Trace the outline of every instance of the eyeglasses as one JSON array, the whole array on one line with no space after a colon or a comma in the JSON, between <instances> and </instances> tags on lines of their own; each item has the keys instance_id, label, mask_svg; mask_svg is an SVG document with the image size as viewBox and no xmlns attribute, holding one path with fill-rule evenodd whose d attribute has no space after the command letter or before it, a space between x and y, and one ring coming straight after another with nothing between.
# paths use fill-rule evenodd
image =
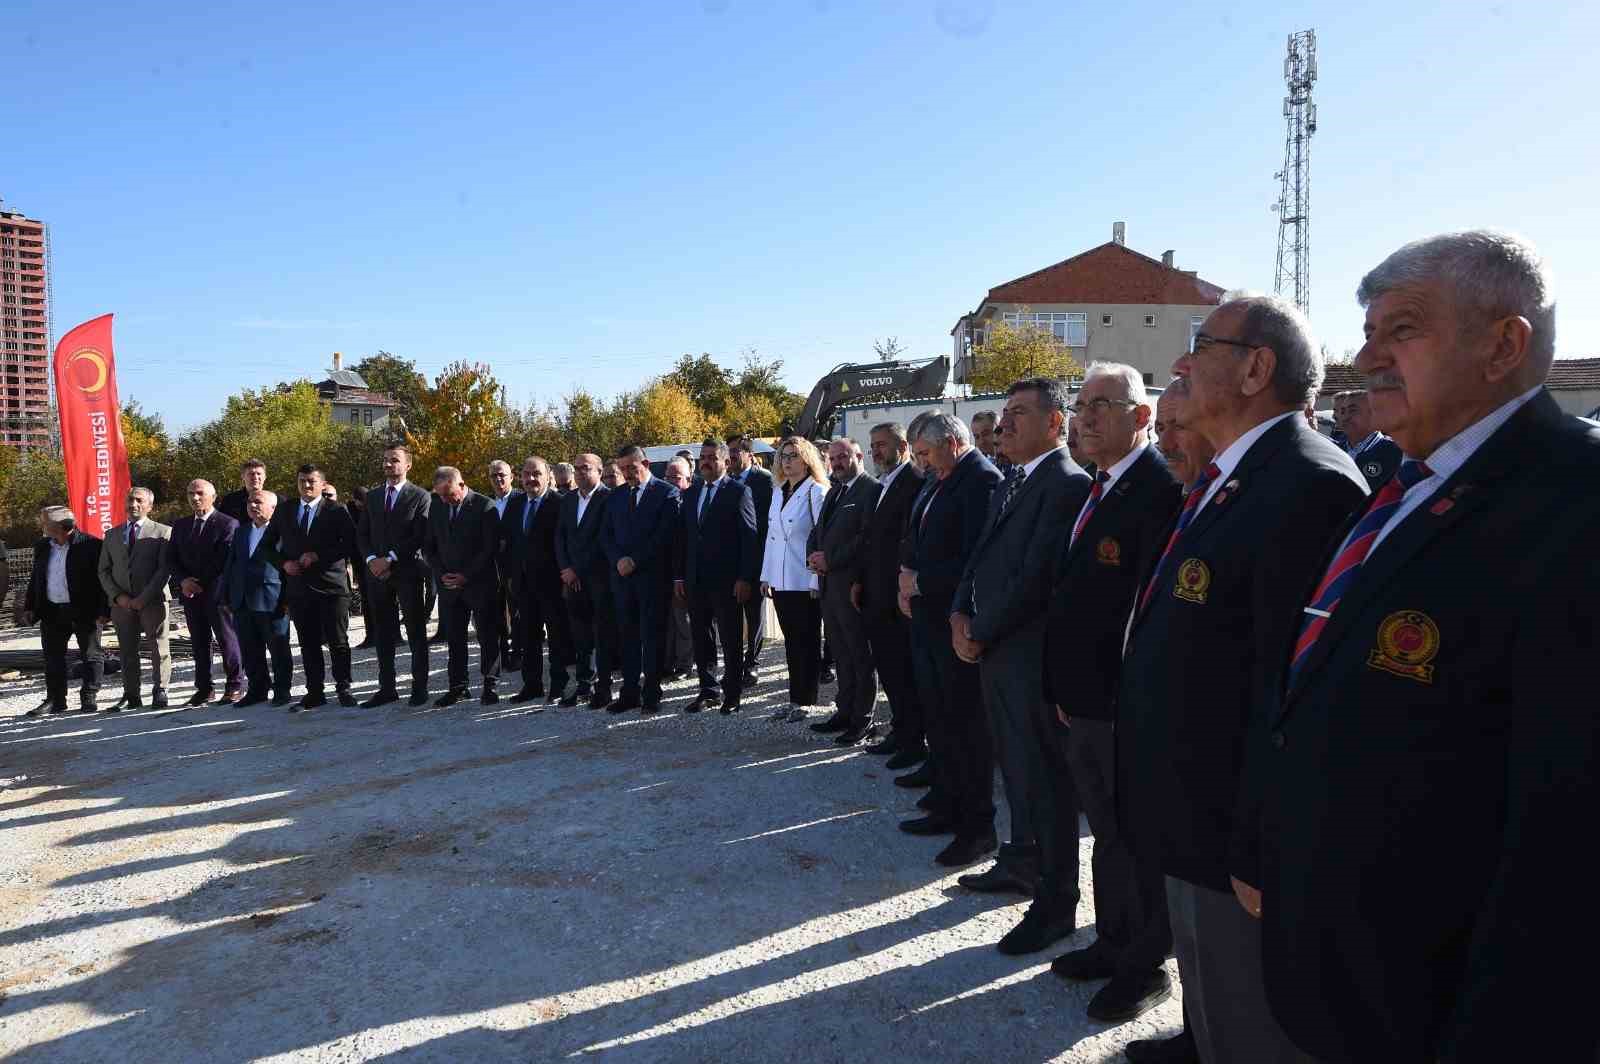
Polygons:
<instances>
[{"instance_id":1,"label":"eyeglasses","mask_svg":"<svg viewBox=\"0 0 1600 1064\"><path fill-rule=\"evenodd\" d=\"M1204 333L1197 333L1194 337L1191 352L1198 355L1207 347L1214 345L1224 345L1250 350L1262 345L1237 340L1214 337Z\"/></svg>"},{"instance_id":2,"label":"eyeglasses","mask_svg":"<svg viewBox=\"0 0 1600 1064\"><path fill-rule=\"evenodd\" d=\"M1133 408L1139 405L1136 401L1125 399L1113 399L1101 397L1089 401L1085 403L1076 403L1067 407L1068 412L1074 416L1081 416L1086 413L1093 413L1098 416L1103 415L1113 407Z\"/></svg>"},{"instance_id":3,"label":"eyeglasses","mask_svg":"<svg viewBox=\"0 0 1600 1064\"><path fill-rule=\"evenodd\" d=\"M799 452L795 451L786 451L780 453L779 458L784 461L798 459L800 456Z\"/></svg>"}]
</instances>

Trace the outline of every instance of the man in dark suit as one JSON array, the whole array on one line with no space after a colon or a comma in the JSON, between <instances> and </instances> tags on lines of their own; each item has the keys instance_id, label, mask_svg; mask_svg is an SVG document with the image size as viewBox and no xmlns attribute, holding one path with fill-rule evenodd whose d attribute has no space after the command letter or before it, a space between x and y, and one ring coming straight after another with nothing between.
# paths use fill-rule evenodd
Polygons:
<instances>
[{"instance_id":1,"label":"man in dark suit","mask_svg":"<svg viewBox=\"0 0 1600 1064\"><path fill-rule=\"evenodd\" d=\"M251 458L242 463L239 470L241 487L233 490L220 498L216 505L216 509L234 519L238 526L242 527L250 522L248 504L250 495L255 491L264 490L267 471L264 462L256 458Z\"/></svg>"},{"instance_id":2,"label":"man in dark suit","mask_svg":"<svg viewBox=\"0 0 1600 1064\"><path fill-rule=\"evenodd\" d=\"M768 530L774 483L773 475L755 462L754 442L749 435L741 433L727 438L730 464L729 476L751 490L756 515L758 550L764 549ZM758 682L759 656L764 645L765 599L758 593L742 604L744 626L743 687L750 688ZM758 574L761 561L757 559Z\"/></svg>"},{"instance_id":3,"label":"man in dark suit","mask_svg":"<svg viewBox=\"0 0 1600 1064\"><path fill-rule=\"evenodd\" d=\"M298 505L275 509L272 550L284 573L290 615L299 639L307 689L304 698L289 711L304 712L326 705L323 645L327 645L339 705L353 708L358 704L352 692L351 656L347 631L350 599L348 560L357 553L355 524L344 506L324 498L325 475L319 466L307 463L297 470Z\"/></svg>"},{"instance_id":4,"label":"man in dark suit","mask_svg":"<svg viewBox=\"0 0 1600 1064\"><path fill-rule=\"evenodd\" d=\"M1293 643L1268 669L1271 704L1248 743L1249 768L1232 863L1236 894L1261 924L1268 994L1273 1013L1300 1049L1325 1062L1418 1061L1597 1060L1597 1035L1582 1011L1591 1004L1600 934L1592 917L1593 880L1582 870L1599 798L1600 724L1592 699L1600 578L1593 551L1600 515L1600 429L1562 414L1544 385L1554 353L1555 298L1536 250L1515 236L1481 230L1427 238L1401 248L1365 276L1358 289L1367 339L1354 364L1368 378L1374 419L1406 455L1397 475L1330 542L1290 607L1271 614Z\"/></svg>"},{"instance_id":5,"label":"man in dark suit","mask_svg":"<svg viewBox=\"0 0 1600 1064\"><path fill-rule=\"evenodd\" d=\"M1334 398L1336 420L1348 443L1346 449L1365 477L1371 490L1375 491L1393 477L1399 466L1402 457L1399 445L1374 426L1369 394L1365 391L1349 390L1337 394Z\"/></svg>"},{"instance_id":6,"label":"man in dark suit","mask_svg":"<svg viewBox=\"0 0 1600 1064\"><path fill-rule=\"evenodd\" d=\"M860 445L851 438L839 438L829 444L828 455L832 483L817 521L808 537L808 567L819 576L825 629L833 644L838 683L835 712L828 718L809 727L819 733L839 733L835 741L840 745L853 745L876 734L871 717L878 693L873 659L864 621L851 590L858 584L865 559L868 523L882 487L863 471Z\"/></svg>"},{"instance_id":7,"label":"man in dark suit","mask_svg":"<svg viewBox=\"0 0 1600 1064\"><path fill-rule=\"evenodd\" d=\"M1305 318L1293 305L1276 297L1248 297L1223 304L1210 315L1172 371L1186 382L1185 417L1218 451L1180 513L1135 607L1117 700L1115 793L1119 827L1138 860L1157 864L1166 876L1169 911L1189 1022L1203 1060L1303 1060L1267 1011L1260 967L1259 929L1231 898L1228 852L1241 784L1241 756L1250 720L1261 704L1265 676L1281 659L1292 636L1283 618L1296 612L1322 556L1322 543L1366 495L1365 483L1346 454L1308 426L1301 412L1323 377L1321 359ZM1174 648L1179 648L1187 667L1174 668Z\"/></svg>"},{"instance_id":8,"label":"man in dark suit","mask_svg":"<svg viewBox=\"0 0 1600 1064\"><path fill-rule=\"evenodd\" d=\"M951 612L961 580L985 524L991 495L1002 478L991 462L974 448L968 427L953 414L930 414L912 435L912 451L935 479L913 507L899 581L899 606L918 630L913 642L919 688L926 711L933 781L929 815L901 822L901 830L918 835L955 834L955 838L935 859L951 868L972 863L997 847L994 824L992 740L984 713L977 665L957 658L952 642Z\"/></svg>"},{"instance_id":9,"label":"man in dark suit","mask_svg":"<svg viewBox=\"0 0 1600 1064\"><path fill-rule=\"evenodd\" d=\"M439 499L431 506L426 550L431 568L439 574L439 597L440 623L448 641L448 688L433 704L444 708L468 698L467 627L469 618L476 632L480 653L481 703L488 706L499 702L496 687L500 671L500 636L495 597L498 578L496 560L499 541L499 517L490 499L468 488L459 470L445 465L434 472L434 492Z\"/></svg>"},{"instance_id":10,"label":"man in dark suit","mask_svg":"<svg viewBox=\"0 0 1600 1064\"><path fill-rule=\"evenodd\" d=\"M674 596L688 603L699 687L697 696L683 711L696 712L718 704L724 714L739 709L744 677L744 605L751 599L760 575L761 552L752 490L728 475L730 445L710 438L702 444L698 463L700 479L681 499L680 513L682 549L676 560ZM720 684L715 673L718 640L722 648L724 671Z\"/></svg>"},{"instance_id":11,"label":"man in dark suit","mask_svg":"<svg viewBox=\"0 0 1600 1064\"><path fill-rule=\"evenodd\" d=\"M34 546L32 570L19 619L24 626L38 620L45 662L46 704L29 711L27 715L65 713L68 677L67 648L69 639L76 638L83 675L79 711L92 714L105 669L100 639L100 626L110 620L110 607L98 573L102 542L76 529L74 513L68 507L52 506L43 508L39 519L44 536Z\"/></svg>"},{"instance_id":12,"label":"man in dark suit","mask_svg":"<svg viewBox=\"0 0 1600 1064\"><path fill-rule=\"evenodd\" d=\"M1140 579L1163 547L1180 502L1181 486L1148 438L1153 414L1140 372L1128 365L1096 362L1089 367L1073 410L1084 454L1099 467L1091 494L1074 515L1055 567L1042 655L1046 702L1055 708L1052 753L1073 785L1094 836L1092 879L1097 938L1094 944L1056 959L1051 970L1067 978L1112 980L1089 1001L1088 1016L1102 1022L1121 1022L1134 1017L1171 994L1164 961L1171 948L1164 879L1158 864L1136 865L1118 831L1113 783L1115 772L1114 708L1128 618L1142 585ZM1058 819L1044 845L1044 881L1078 881L1079 830L1075 819L1070 825Z\"/></svg>"},{"instance_id":13,"label":"man in dark suit","mask_svg":"<svg viewBox=\"0 0 1600 1064\"><path fill-rule=\"evenodd\" d=\"M601 459L595 454L580 454L573 462L574 490L562 499L556 538L557 563L574 646L576 665L576 699L587 699L591 708L603 708L611 702L611 675L618 667L619 650L614 599L610 584L611 567L601 545L601 532L609 489L600 483Z\"/></svg>"},{"instance_id":14,"label":"man in dark suit","mask_svg":"<svg viewBox=\"0 0 1600 1064\"><path fill-rule=\"evenodd\" d=\"M506 558L497 558L498 576L496 607L500 619L502 668L509 670L521 669L521 623L517 598L507 571ZM505 460L495 459L489 463L487 471L489 487L488 496L497 513L503 536L508 508L524 495L519 486L519 476ZM542 680L543 661L539 665L539 672Z\"/></svg>"},{"instance_id":15,"label":"man in dark suit","mask_svg":"<svg viewBox=\"0 0 1600 1064\"><path fill-rule=\"evenodd\" d=\"M421 557L427 534L431 493L407 479L414 458L403 443L384 449L382 459L385 483L368 491L357 532L357 557L368 572L367 586L372 597L379 685L376 692L361 703L367 709L398 701L395 644L403 618L411 670L410 706L422 706L428 701L429 663L425 590L430 575Z\"/></svg>"},{"instance_id":16,"label":"man in dark suit","mask_svg":"<svg viewBox=\"0 0 1600 1064\"><path fill-rule=\"evenodd\" d=\"M601 532L601 546L612 568L611 582L620 629L622 689L619 699L606 708L613 713L639 708L648 714L660 710L660 637L666 603L663 566L668 565L669 551L676 526L678 491L652 476L646 454L637 446L627 446L617 453L617 461L624 483L606 499L605 519Z\"/></svg>"},{"instance_id":17,"label":"man in dark suit","mask_svg":"<svg viewBox=\"0 0 1600 1064\"><path fill-rule=\"evenodd\" d=\"M281 707L290 704L293 666L289 637L288 601L285 595L285 581L276 562L278 529L272 520L278 504L277 495L266 490L252 491L247 505L248 523L236 530L231 542L223 576L223 607L237 631L248 686L236 706L241 708L259 704L271 697L271 705Z\"/></svg>"},{"instance_id":18,"label":"man in dark suit","mask_svg":"<svg viewBox=\"0 0 1600 1064\"><path fill-rule=\"evenodd\" d=\"M1072 521L1089 495L1090 482L1063 447L1068 394L1063 381L1028 377L1010 386L1000 420L999 444L1012 465L988 506L988 516L955 597L950 618L954 654L964 662L978 664L983 700L1009 806L1011 838L988 871L959 880L973 890L1015 890L1035 898L1021 922L998 942L1002 953L1021 955L1042 949L1073 932L1078 901L1077 840L1078 806L1069 771L1057 754L1060 739L1054 713L1046 703L1041 669L1050 592L1049 576ZM1071 857L1040 853L1070 835ZM1042 864L1072 872L1041 881Z\"/></svg>"},{"instance_id":19,"label":"man in dark suit","mask_svg":"<svg viewBox=\"0 0 1600 1064\"><path fill-rule=\"evenodd\" d=\"M910 451L905 428L896 422L886 422L872 427L869 445L881 488L867 523L862 561L851 598L860 611L876 671L890 705L892 732L867 750L872 753L890 755L885 767L895 770L914 766L926 757L926 730L912 665L909 623L897 609L899 560L907 517L923 483L922 474L909 459Z\"/></svg>"},{"instance_id":20,"label":"man in dark suit","mask_svg":"<svg viewBox=\"0 0 1600 1064\"><path fill-rule=\"evenodd\" d=\"M225 674L224 702L236 702L244 687L239 647L232 622L221 610L224 603L223 573L233 536L240 525L233 517L215 510L215 488L209 481L198 479L190 482L186 491L193 514L175 521L167 545L167 566L172 580L176 583L191 638L195 665L195 690L187 705L202 706L214 697L211 669L211 651L213 634L220 650Z\"/></svg>"},{"instance_id":21,"label":"man in dark suit","mask_svg":"<svg viewBox=\"0 0 1600 1064\"><path fill-rule=\"evenodd\" d=\"M546 704L577 705L578 694L567 695L569 672L576 663L576 652L565 604L555 542L561 514L561 497L552 489L550 465L540 456L526 458L521 470L523 489L509 500L500 528L502 578L508 583L516 617L524 629L516 644L522 649L522 687L512 700L518 704L544 697ZM548 695L544 683L545 633L550 645Z\"/></svg>"}]
</instances>

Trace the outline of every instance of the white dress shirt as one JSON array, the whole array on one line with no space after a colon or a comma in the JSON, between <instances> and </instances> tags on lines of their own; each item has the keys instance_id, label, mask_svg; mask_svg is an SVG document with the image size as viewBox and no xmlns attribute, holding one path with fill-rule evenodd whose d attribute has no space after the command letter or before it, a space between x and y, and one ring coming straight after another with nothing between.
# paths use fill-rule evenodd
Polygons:
<instances>
[{"instance_id":1,"label":"white dress shirt","mask_svg":"<svg viewBox=\"0 0 1600 1064\"><path fill-rule=\"evenodd\" d=\"M1095 505L1101 504L1120 478L1145 452L1150 443L1143 446L1133 448L1129 453L1108 469L1097 472L1105 473L1108 479L1102 484L1100 498ZM1075 517L1071 527L1075 529L1090 505L1087 499Z\"/></svg>"},{"instance_id":2,"label":"white dress shirt","mask_svg":"<svg viewBox=\"0 0 1600 1064\"><path fill-rule=\"evenodd\" d=\"M874 504L874 509L881 505L893 482L910 463L908 460L897 465L880 479L881 490Z\"/></svg>"},{"instance_id":3,"label":"white dress shirt","mask_svg":"<svg viewBox=\"0 0 1600 1064\"><path fill-rule=\"evenodd\" d=\"M576 512L578 525L582 522L587 508L593 496L598 489L598 485L587 494L579 490L578 493L578 499Z\"/></svg>"},{"instance_id":4,"label":"white dress shirt","mask_svg":"<svg viewBox=\"0 0 1600 1064\"><path fill-rule=\"evenodd\" d=\"M70 543L58 543L53 539L49 541L50 553L47 565L46 596L49 602L57 604L70 604L70 595L66 572L66 564Z\"/></svg>"}]
</instances>

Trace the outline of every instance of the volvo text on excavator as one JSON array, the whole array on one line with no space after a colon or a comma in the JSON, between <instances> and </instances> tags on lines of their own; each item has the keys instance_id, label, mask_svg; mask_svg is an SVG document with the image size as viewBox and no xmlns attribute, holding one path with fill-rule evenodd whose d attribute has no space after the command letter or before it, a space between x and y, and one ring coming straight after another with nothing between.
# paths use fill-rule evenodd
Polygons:
<instances>
[{"instance_id":1,"label":"volvo text on excavator","mask_svg":"<svg viewBox=\"0 0 1600 1064\"><path fill-rule=\"evenodd\" d=\"M949 358L941 356L927 360L879 362L839 365L819 380L810 393L795 424L784 430L808 439L817 439L829 429L839 406L876 398L937 398L945 394L949 376Z\"/></svg>"}]
</instances>

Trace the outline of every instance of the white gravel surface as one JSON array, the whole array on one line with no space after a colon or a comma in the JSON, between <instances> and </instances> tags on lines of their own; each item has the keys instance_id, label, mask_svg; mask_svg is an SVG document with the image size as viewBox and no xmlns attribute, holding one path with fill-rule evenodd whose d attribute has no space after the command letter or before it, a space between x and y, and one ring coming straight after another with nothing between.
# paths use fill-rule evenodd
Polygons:
<instances>
[{"instance_id":1,"label":"white gravel surface","mask_svg":"<svg viewBox=\"0 0 1600 1064\"><path fill-rule=\"evenodd\" d=\"M1134 1023L1108 1029L1082 1012L1097 984L1067 984L1047 972L1054 954L1093 940L1085 837L1080 931L1061 947L1030 958L1004 958L993 945L1024 911L1020 900L970 894L931 859L945 840L912 838L894 829L920 793L894 788L881 759L767 717L783 697L782 646L769 644L762 682L738 716L678 713L694 692L689 680L670 687L660 716L463 703L446 710L327 708L301 716L259 706L23 718L42 699L42 674L6 682L0 707L0 1057L20 1062L307 1060L544 1061L589 1054L620 1061L1020 1062L1117 1060L1127 1039L1172 1032L1181 1021L1178 996ZM356 652L358 697L376 687L372 651ZM178 704L192 692L190 665L176 662L172 697ZM433 686L443 689L444 647L434 646Z\"/></svg>"}]
</instances>

